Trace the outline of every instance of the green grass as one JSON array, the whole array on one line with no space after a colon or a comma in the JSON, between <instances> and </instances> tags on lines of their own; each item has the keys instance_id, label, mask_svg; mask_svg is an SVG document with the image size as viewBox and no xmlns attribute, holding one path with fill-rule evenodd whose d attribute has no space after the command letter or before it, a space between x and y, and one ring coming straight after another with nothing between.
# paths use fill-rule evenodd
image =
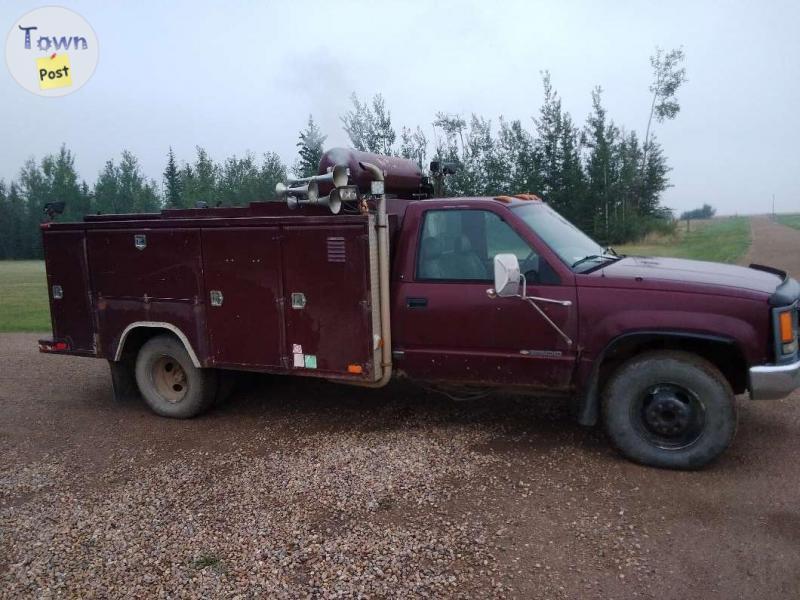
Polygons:
<instances>
[{"instance_id":1,"label":"green grass","mask_svg":"<svg viewBox=\"0 0 800 600\"><path fill-rule=\"evenodd\" d=\"M51 328L44 261L0 261L0 332L48 332Z\"/></svg>"},{"instance_id":2,"label":"green grass","mask_svg":"<svg viewBox=\"0 0 800 600\"><path fill-rule=\"evenodd\" d=\"M784 225L800 230L800 214L795 214L793 215L777 215L776 217L778 222Z\"/></svg>"},{"instance_id":3,"label":"green grass","mask_svg":"<svg viewBox=\"0 0 800 600\"><path fill-rule=\"evenodd\" d=\"M650 237L639 243L620 246L616 250L621 253L633 255L677 257L728 263L735 263L745 254L751 244L751 238L749 220L744 217L728 217L699 221L692 221L688 231L684 221L674 236Z\"/></svg>"}]
</instances>

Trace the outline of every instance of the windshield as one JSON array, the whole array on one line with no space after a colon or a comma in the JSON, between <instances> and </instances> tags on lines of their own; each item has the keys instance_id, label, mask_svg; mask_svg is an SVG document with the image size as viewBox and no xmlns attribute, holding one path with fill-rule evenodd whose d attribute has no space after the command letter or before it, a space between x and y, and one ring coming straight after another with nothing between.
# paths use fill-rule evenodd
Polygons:
<instances>
[{"instance_id":1,"label":"windshield","mask_svg":"<svg viewBox=\"0 0 800 600\"><path fill-rule=\"evenodd\" d=\"M578 271L583 271L596 267L599 262L615 258L609 255L605 249L594 241L564 218L544 204L534 203L516 206L511 208L567 265Z\"/></svg>"}]
</instances>

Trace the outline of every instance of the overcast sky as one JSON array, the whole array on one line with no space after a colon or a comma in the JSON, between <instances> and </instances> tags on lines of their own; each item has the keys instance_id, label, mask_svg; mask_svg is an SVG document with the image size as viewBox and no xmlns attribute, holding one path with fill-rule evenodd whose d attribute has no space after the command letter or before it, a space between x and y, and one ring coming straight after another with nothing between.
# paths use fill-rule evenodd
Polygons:
<instances>
[{"instance_id":1,"label":"overcast sky","mask_svg":"<svg viewBox=\"0 0 800 600\"><path fill-rule=\"evenodd\" d=\"M182 161L192 159L195 145L204 146L215 160L247 152L276 151L290 164L295 158L297 135L311 112L328 136L327 146L348 144L338 116L348 109L350 92L369 98L377 91L384 95L396 128L421 124L428 130L435 111L522 119L528 125L540 106L542 94L540 71L547 68L567 110L582 124L590 110L590 89L600 83L610 117L619 125L643 132L647 122L651 73L648 58L655 46L685 48L689 81L678 95L682 110L676 120L657 125L656 133L673 169L665 204L681 211L709 201L722 213L767 212L774 192L778 211L800 211L800 161L797 153L800 119L800 2L609 2L399 1L241 2L100 2L60 0L59 4L79 12L93 27L100 43L100 59L94 77L78 92L61 98L40 98L19 87L4 66L0 68L0 178L14 178L25 159L56 151L63 141L75 153L79 174L92 184L105 161L127 148L138 156L147 175L159 181L170 144ZM16 1L0 5L0 23L3 36L26 11L49 3Z\"/></svg>"}]
</instances>

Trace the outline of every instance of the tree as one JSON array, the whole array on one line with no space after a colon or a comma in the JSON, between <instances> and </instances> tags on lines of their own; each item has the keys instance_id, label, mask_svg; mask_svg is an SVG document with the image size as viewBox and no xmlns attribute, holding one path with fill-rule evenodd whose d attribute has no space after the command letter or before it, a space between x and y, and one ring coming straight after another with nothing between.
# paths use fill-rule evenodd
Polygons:
<instances>
[{"instance_id":1,"label":"tree","mask_svg":"<svg viewBox=\"0 0 800 600\"><path fill-rule=\"evenodd\" d=\"M216 194L218 184L219 168L210 157L205 149L197 145L195 162L192 166L186 165L181 172L181 188L182 192L181 207L195 207L200 203L204 203L209 206L213 206L217 203Z\"/></svg>"},{"instance_id":2,"label":"tree","mask_svg":"<svg viewBox=\"0 0 800 600\"><path fill-rule=\"evenodd\" d=\"M122 152L121 159L118 171L120 204L125 207L125 212L154 212L160 210L161 202L159 198L155 181L147 180L142 172L137 158L128 150Z\"/></svg>"},{"instance_id":3,"label":"tree","mask_svg":"<svg viewBox=\"0 0 800 600\"><path fill-rule=\"evenodd\" d=\"M38 228L32 230L27 227L26 208L24 201L19 192L18 185L13 181L7 187L5 182L0 181L0 259L15 259L31 257L30 249L33 245L33 236L38 234Z\"/></svg>"},{"instance_id":4,"label":"tree","mask_svg":"<svg viewBox=\"0 0 800 600\"><path fill-rule=\"evenodd\" d=\"M112 159L105 163L103 170L99 174L94 187L94 192L95 208L99 213L106 214L117 214L125 211L119 202L119 185L118 170Z\"/></svg>"},{"instance_id":5,"label":"tree","mask_svg":"<svg viewBox=\"0 0 800 600\"><path fill-rule=\"evenodd\" d=\"M176 208L181 206L181 181L173 150L170 145L168 155L168 159L166 167L163 174L164 194L164 199L166 207L171 208Z\"/></svg>"},{"instance_id":6,"label":"tree","mask_svg":"<svg viewBox=\"0 0 800 600\"><path fill-rule=\"evenodd\" d=\"M703 204L703 207L683 212L680 217L681 220L700 219L711 219L716 213L716 209L708 204Z\"/></svg>"},{"instance_id":7,"label":"tree","mask_svg":"<svg viewBox=\"0 0 800 600\"><path fill-rule=\"evenodd\" d=\"M521 121L517 120L507 122L500 116L500 128L496 148L497 158L503 177L503 182L497 191L508 194L521 193L541 193L542 183L535 148L535 141L532 135L523 128Z\"/></svg>"},{"instance_id":8,"label":"tree","mask_svg":"<svg viewBox=\"0 0 800 600\"><path fill-rule=\"evenodd\" d=\"M542 74L544 94L544 102L540 108L538 118L534 119L536 138L536 149L538 164L542 178L542 187L541 191L547 198L555 191L561 188L561 158L560 149L562 137L562 114L561 101L557 93L552 86L550 73L545 70Z\"/></svg>"},{"instance_id":9,"label":"tree","mask_svg":"<svg viewBox=\"0 0 800 600\"><path fill-rule=\"evenodd\" d=\"M618 196L614 194L617 177L617 158L614 154L618 136L618 131L613 123L607 122L605 109L602 105L602 88L598 86L592 91L592 112L587 119L584 135L589 152L586 167L588 190L588 205L593 212L595 233L600 234L604 240L608 240L612 225L619 219L624 220L624 206L622 215L618 215ZM598 216L602 226L598 227Z\"/></svg>"},{"instance_id":10,"label":"tree","mask_svg":"<svg viewBox=\"0 0 800 600\"><path fill-rule=\"evenodd\" d=\"M253 155L249 153L241 158L234 156L227 159L220 169L216 197L216 202L224 206L240 206L259 199L260 192L259 185L259 170Z\"/></svg>"},{"instance_id":11,"label":"tree","mask_svg":"<svg viewBox=\"0 0 800 600\"><path fill-rule=\"evenodd\" d=\"M156 185L154 181L146 179L142 172L137 158L130 151L123 151L119 165L115 164L113 160L107 161L96 182L94 192L95 208L100 212L106 214L153 212L161 209L161 202L158 196Z\"/></svg>"},{"instance_id":12,"label":"tree","mask_svg":"<svg viewBox=\"0 0 800 600\"><path fill-rule=\"evenodd\" d=\"M258 200L266 200L275 197L275 188L278 183L286 181L287 177L287 167L276 153L272 152L266 152L263 156L263 162L258 174Z\"/></svg>"},{"instance_id":13,"label":"tree","mask_svg":"<svg viewBox=\"0 0 800 600\"><path fill-rule=\"evenodd\" d=\"M361 102L354 92L351 96L353 108L340 118L344 129L356 149L364 151L389 155L395 153L394 146L396 139L396 134L391 122L391 114L385 106L385 102L381 94L375 94L370 105L367 101Z\"/></svg>"},{"instance_id":14,"label":"tree","mask_svg":"<svg viewBox=\"0 0 800 600\"><path fill-rule=\"evenodd\" d=\"M642 165L641 169L643 174L646 169L646 162L650 149L652 123L654 116L658 123L675 118L681 109L675 96L682 84L686 82L686 69L682 66L685 56L682 47L665 52L657 46L655 54L650 57L650 61L653 71L653 81L650 86L650 91L653 95L643 146Z\"/></svg>"},{"instance_id":15,"label":"tree","mask_svg":"<svg viewBox=\"0 0 800 600\"><path fill-rule=\"evenodd\" d=\"M46 155L41 162L41 167L44 178L44 184L47 189L47 202L60 201L65 201L65 210L63 214L63 219L73 221L82 219L84 215L90 212L89 199L81 194L81 190L78 180L78 175L75 169L73 154L62 144L57 155Z\"/></svg>"},{"instance_id":16,"label":"tree","mask_svg":"<svg viewBox=\"0 0 800 600\"><path fill-rule=\"evenodd\" d=\"M7 198L6 186L5 181L0 180L0 260L12 258L11 236L13 235L13 228L15 223L11 213L11 208Z\"/></svg>"},{"instance_id":17,"label":"tree","mask_svg":"<svg viewBox=\"0 0 800 600\"><path fill-rule=\"evenodd\" d=\"M299 140L296 145L299 149L299 156L294 165L293 170L296 176L301 177L307 177L316 175L323 152L323 145L328 136L322 135L311 114L309 117L306 129L299 133Z\"/></svg>"},{"instance_id":18,"label":"tree","mask_svg":"<svg viewBox=\"0 0 800 600\"><path fill-rule=\"evenodd\" d=\"M415 161L422 170L425 166L428 142L427 138L421 128L418 125L414 131L404 126L401 132L401 136L400 155L405 158L410 159Z\"/></svg>"},{"instance_id":19,"label":"tree","mask_svg":"<svg viewBox=\"0 0 800 600\"><path fill-rule=\"evenodd\" d=\"M50 191L48 183L41 169L34 159L30 158L25 163L20 172L19 179L20 193L24 203L24 208L22 224L26 233L21 240L21 256L32 258L42 258L41 240L38 234L38 227L42 220L44 206L50 199Z\"/></svg>"}]
</instances>

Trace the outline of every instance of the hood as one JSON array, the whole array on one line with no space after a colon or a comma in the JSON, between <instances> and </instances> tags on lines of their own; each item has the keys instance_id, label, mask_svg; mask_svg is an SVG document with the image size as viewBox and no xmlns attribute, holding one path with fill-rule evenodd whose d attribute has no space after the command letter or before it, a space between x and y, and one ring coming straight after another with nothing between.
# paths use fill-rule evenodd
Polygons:
<instances>
[{"instance_id":1,"label":"hood","mask_svg":"<svg viewBox=\"0 0 800 600\"><path fill-rule=\"evenodd\" d=\"M630 256L610 264L597 271L603 276L623 279L673 282L687 284L695 284L745 290L771 295L782 282L784 278L777 274L758 269L712 262L672 258Z\"/></svg>"}]
</instances>

